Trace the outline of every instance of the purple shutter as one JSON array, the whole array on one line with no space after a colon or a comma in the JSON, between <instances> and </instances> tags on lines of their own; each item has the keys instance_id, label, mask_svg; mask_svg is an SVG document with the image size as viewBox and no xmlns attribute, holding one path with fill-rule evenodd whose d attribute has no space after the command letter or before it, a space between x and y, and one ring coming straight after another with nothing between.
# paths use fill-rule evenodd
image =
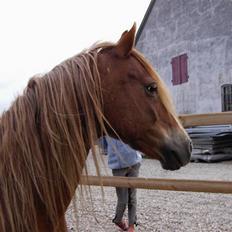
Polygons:
<instances>
[{"instance_id":1,"label":"purple shutter","mask_svg":"<svg viewBox=\"0 0 232 232\"><path fill-rule=\"evenodd\" d=\"M172 81L173 85L177 85L180 84L180 61L179 56L177 57L172 58L171 65L172 63Z\"/></svg>"},{"instance_id":2,"label":"purple shutter","mask_svg":"<svg viewBox=\"0 0 232 232\"><path fill-rule=\"evenodd\" d=\"M184 83L188 81L188 77L187 62L187 58L188 60L187 54L184 54L180 56L180 80L181 78L180 83Z\"/></svg>"}]
</instances>

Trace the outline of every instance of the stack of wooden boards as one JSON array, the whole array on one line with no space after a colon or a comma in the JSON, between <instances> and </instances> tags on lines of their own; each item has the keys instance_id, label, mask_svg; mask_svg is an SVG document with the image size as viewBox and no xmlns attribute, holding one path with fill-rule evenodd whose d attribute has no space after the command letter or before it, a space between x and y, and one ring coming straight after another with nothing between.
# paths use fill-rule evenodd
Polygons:
<instances>
[{"instance_id":1,"label":"stack of wooden boards","mask_svg":"<svg viewBox=\"0 0 232 232\"><path fill-rule=\"evenodd\" d=\"M194 127L186 129L193 143L193 150L191 158L192 161L201 162L199 161L208 162L216 162L228 160L232 160L232 125L217 125L215 126L202 126Z\"/></svg>"}]
</instances>

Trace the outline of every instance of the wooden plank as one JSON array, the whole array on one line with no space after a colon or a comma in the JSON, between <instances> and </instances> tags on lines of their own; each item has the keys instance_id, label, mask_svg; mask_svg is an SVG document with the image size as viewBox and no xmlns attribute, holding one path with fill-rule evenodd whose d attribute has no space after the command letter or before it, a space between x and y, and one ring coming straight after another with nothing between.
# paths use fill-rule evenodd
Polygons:
<instances>
[{"instance_id":1,"label":"wooden plank","mask_svg":"<svg viewBox=\"0 0 232 232\"><path fill-rule=\"evenodd\" d=\"M131 178L124 177L120 177L104 176L100 177L94 176L81 176L81 184L86 185L86 184L96 186L121 187L125 187L146 189L150 189L172 191L177 191L198 192L217 193L221 193L232 194L232 181L215 181L201 180L167 179L144 178L140 178L130 177ZM232 111L228 112L214 113L203 114L185 115L179 115L180 120L184 127L201 126L215 125L226 124L232 124Z\"/></svg>"},{"instance_id":2,"label":"wooden plank","mask_svg":"<svg viewBox=\"0 0 232 232\"><path fill-rule=\"evenodd\" d=\"M228 111L230 112L213 113L203 114L184 115L179 115L179 118L185 128L195 126L204 126L213 125L228 124L232 124L232 111Z\"/></svg>"},{"instance_id":3,"label":"wooden plank","mask_svg":"<svg viewBox=\"0 0 232 232\"><path fill-rule=\"evenodd\" d=\"M100 177L94 176L82 176L81 180L81 184L86 185L100 186L117 187L139 188L144 189L166 190L171 191L177 191L198 192L217 193L232 194L232 181L214 181L202 180L168 179L142 178L130 177L124 177L104 176Z\"/></svg>"}]
</instances>

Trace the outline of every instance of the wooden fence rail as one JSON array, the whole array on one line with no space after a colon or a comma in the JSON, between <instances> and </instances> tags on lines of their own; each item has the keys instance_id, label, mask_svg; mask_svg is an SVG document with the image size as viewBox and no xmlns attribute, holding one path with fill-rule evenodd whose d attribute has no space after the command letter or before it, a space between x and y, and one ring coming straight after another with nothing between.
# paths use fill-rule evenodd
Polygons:
<instances>
[{"instance_id":1,"label":"wooden fence rail","mask_svg":"<svg viewBox=\"0 0 232 232\"><path fill-rule=\"evenodd\" d=\"M126 177L104 176L100 177L94 176L82 176L81 181L82 185L104 186L111 187L124 187L133 188L150 189L157 190L180 191L196 192L219 193L223 193L227 194L232 193L232 181L213 181L205 180L171 179L166 179L146 178Z\"/></svg>"},{"instance_id":2,"label":"wooden fence rail","mask_svg":"<svg viewBox=\"0 0 232 232\"><path fill-rule=\"evenodd\" d=\"M173 179L163 179L145 178L121 177L103 176L100 178L96 176L82 176L81 181L83 185L105 186L112 187L128 187L132 188L153 189L159 190L178 191L198 192L217 193L232 193L232 181L222 181L200 180L195 180ZM202 126L222 124L232 124L232 112L224 112L220 113L199 114L191 115L179 115L180 120L185 128L195 126Z\"/></svg>"},{"instance_id":3,"label":"wooden fence rail","mask_svg":"<svg viewBox=\"0 0 232 232\"><path fill-rule=\"evenodd\" d=\"M214 113L202 114L184 115L179 115L179 118L185 128L195 126L205 126L209 125L226 124L232 124L232 112L222 112L220 113Z\"/></svg>"}]
</instances>

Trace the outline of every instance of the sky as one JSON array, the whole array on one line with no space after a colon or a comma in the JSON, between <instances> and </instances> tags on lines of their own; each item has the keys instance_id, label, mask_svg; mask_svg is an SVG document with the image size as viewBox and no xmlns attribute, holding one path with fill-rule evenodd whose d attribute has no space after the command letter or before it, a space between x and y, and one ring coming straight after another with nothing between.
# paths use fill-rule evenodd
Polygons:
<instances>
[{"instance_id":1,"label":"sky","mask_svg":"<svg viewBox=\"0 0 232 232\"><path fill-rule=\"evenodd\" d=\"M109 41L116 42L120 37L123 31L131 28L135 21L138 28L144 16L150 1L151 0L50 0L0 0L0 113L8 108L10 104L23 90L26 86L27 82L33 75L46 72L64 60L80 52L85 48L87 48L97 41Z\"/></svg>"}]
</instances>

